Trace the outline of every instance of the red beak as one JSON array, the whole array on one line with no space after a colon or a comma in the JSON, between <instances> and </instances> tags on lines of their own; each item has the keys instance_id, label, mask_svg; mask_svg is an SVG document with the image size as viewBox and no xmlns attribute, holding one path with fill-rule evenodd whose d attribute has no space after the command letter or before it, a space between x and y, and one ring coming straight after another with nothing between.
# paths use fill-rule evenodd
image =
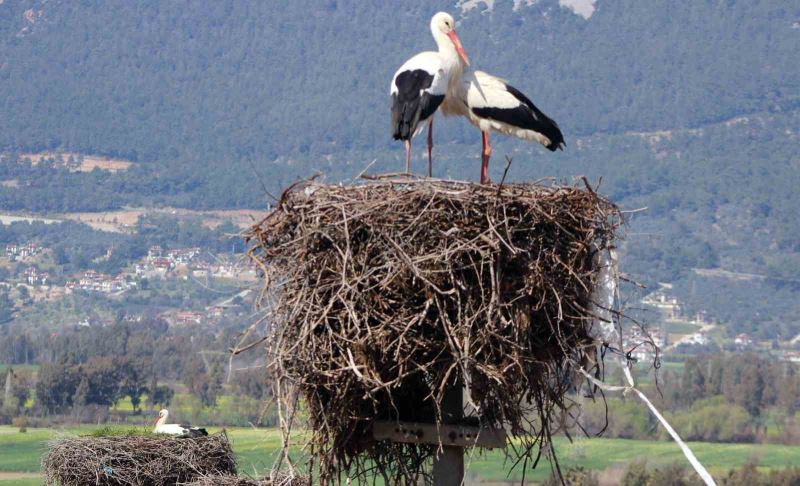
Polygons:
<instances>
[{"instance_id":1,"label":"red beak","mask_svg":"<svg viewBox=\"0 0 800 486\"><path fill-rule=\"evenodd\" d=\"M447 35L453 43L459 55L468 67L470 65L469 60L465 51L455 31L456 30L451 30Z\"/></svg>"}]
</instances>

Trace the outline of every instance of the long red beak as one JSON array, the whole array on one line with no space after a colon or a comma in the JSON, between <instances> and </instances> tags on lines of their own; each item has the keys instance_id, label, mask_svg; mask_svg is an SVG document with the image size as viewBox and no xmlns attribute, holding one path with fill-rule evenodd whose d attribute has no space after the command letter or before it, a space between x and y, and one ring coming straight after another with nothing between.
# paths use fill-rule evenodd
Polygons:
<instances>
[{"instance_id":1,"label":"long red beak","mask_svg":"<svg viewBox=\"0 0 800 486\"><path fill-rule=\"evenodd\" d=\"M468 57L454 29L447 34L450 39L453 43L459 55L468 67L470 63Z\"/></svg>"}]
</instances>

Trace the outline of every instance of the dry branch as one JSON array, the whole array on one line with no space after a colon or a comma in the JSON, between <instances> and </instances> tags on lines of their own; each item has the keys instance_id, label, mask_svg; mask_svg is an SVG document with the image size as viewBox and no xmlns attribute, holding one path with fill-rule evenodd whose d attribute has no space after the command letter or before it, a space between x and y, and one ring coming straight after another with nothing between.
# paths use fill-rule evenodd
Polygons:
<instances>
[{"instance_id":1,"label":"dry branch","mask_svg":"<svg viewBox=\"0 0 800 486\"><path fill-rule=\"evenodd\" d=\"M475 409L471 420L487 427L503 427L516 439L518 456L534 459L549 448L550 438L573 406L567 392L575 387L575 368L593 355L597 343L591 332L591 294L597 274L595 253L612 245L622 218L616 206L587 187L528 184L483 185L447 181L389 178L352 186L299 184L284 192L276 209L249 232L250 254L265 274L266 287L261 295L271 299L268 344L271 371L284 386L278 396L288 402L298 389L308 410L311 432L310 449L321 483L370 474L382 475L390 484L411 484L424 477L435 446L375 442L370 433L375 419L441 423L440 404L445 389L455 383L465 385L467 402Z\"/></svg>"}]
</instances>

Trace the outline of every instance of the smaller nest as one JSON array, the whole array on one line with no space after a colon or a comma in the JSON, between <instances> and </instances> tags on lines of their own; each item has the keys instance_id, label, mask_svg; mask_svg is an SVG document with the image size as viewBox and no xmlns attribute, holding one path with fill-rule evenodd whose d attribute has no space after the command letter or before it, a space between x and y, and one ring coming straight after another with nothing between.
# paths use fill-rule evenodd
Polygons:
<instances>
[{"instance_id":1,"label":"smaller nest","mask_svg":"<svg viewBox=\"0 0 800 486\"><path fill-rule=\"evenodd\" d=\"M292 403L296 389L305 403L312 432L311 448L321 483L336 482L342 472L360 479L379 473L391 484L411 484L423 477L437 446L375 442L371 432L375 420L443 423L441 405L446 388L464 388L473 413L467 420L488 428L505 428L516 441L511 442L520 464L537 464L540 453L549 451L550 437L574 406L568 393L575 388L577 369L597 361L593 291L599 280L598 256L613 246L623 217L616 206L589 187L526 184L484 185L462 182L399 178L349 186L313 184L297 185L284 193L277 208L249 232L250 256L265 273L264 297L271 301L270 360L278 383L293 384L276 391L282 403Z\"/></svg>"},{"instance_id":2,"label":"smaller nest","mask_svg":"<svg viewBox=\"0 0 800 486\"><path fill-rule=\"evenodd\" d=\"M78 437L58 439L48 443L49 450L42 460L42 468L46 485L74 486L95 485L120 486L137 485L164 486L190 482L205 476L236 475L235 457L228 439L224 432L205 437L191 438L177 438L166 436L138 436Z\"/></svg>"},{"instance_id":3,"label":"smaller nest","mask_svg":"<svg viewBox=\"0 0 800 486\"><path fill-rule=\"evenodd\" d=\"M246 478L233 475L217 476L204 476L189 483L185 483L181 486L311 486L309 479L305 477L279 474L272 478L256 479Z\"/></svg>"}]
</instances>

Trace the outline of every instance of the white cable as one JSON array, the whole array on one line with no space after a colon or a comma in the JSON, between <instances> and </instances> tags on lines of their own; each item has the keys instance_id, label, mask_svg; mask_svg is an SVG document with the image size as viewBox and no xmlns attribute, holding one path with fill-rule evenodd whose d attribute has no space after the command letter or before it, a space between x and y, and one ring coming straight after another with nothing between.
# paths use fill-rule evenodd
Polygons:
<instances>
[{"instance_id":1,"label":"white cable","mask_svg":"<svg viewBox=\"0 0 800 486\"><path fill-rule=\"evenodd\" d=\"M633 386L632 377L629 369L626 365L624 369L627 378L630 384L629 386L619 386L609 385L593 377L582 368L580 370L593 384L606 391L622 391L627 394L630 391L634 392L648 407L679 446L690 463L703 480L707 486L717 486L712 477L706 469L698 460L692 451L651 402L642 392Z\"/></svg>"},{"instance_id":2,"label":"white cable","mask_svg":"<svg viewBox=\"0 0 800 486\"><path fill-rule=\"evenodd\" d=\"M614 321L611 309L615 307L614 303L619 301L619 291L618 262L615 251L611 248L607 248L597 256L596 262L600 268L600 277L593 296L595 316L599 316L594 320L592 331L595 337L606 343L611 341L611 335L617 333L621 346L622 342L622 331L621 324L613 326ZM622 391L626 394L632 390L647 406L679 446L688 460L707 486L717 486L712 477L687 445L646 396L636 388L629 364L623 355L620 361L628 386L609 385L593 377L581 367L580 372L588 378L591 383L606 391Z\"/></svg>"}]
</instances>

